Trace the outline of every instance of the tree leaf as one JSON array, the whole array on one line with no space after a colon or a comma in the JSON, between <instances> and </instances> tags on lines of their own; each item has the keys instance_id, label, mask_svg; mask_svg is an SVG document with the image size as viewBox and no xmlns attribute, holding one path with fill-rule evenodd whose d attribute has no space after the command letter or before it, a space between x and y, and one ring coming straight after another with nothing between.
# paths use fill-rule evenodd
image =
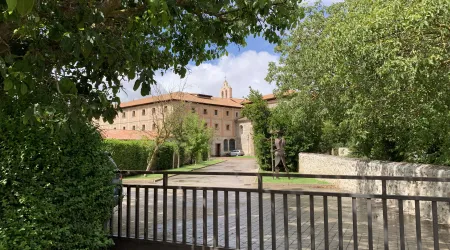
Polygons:
<instances>
[{"instance_id":1,"label":"tree leaf","mask_svg":"<svg viewBox=\"0 0 450 250\"><path fill-rule=\"evenodd\" d=\"M4 90L7 91L11 90L13 87L13 82L9 79L5 79L4 82Z\"/></svg>"},{"instance_id":2,"label":"tree leaf","mask_svg":"<svg viewBox=\"0 0 450 250\"><path fill-rule=\"evenodd\" d=\"M28 92L28 86L24 83L22 83L21 86L21 94L24 95Z\"/></svg>"},{"instance_id":3,"label":"tree leaf","mask_svg":"<svg viewBox=\"0 0 450 250\"><path fill-rule=\"evenodd\" d=\"M17 2L17 11L23 16L24 16L30 13L33 8L34 4L34 0L16 0Z\"/></svg>"},{"instance_id":4,"label":"tree leaf","mask_svg":"<svg viewBox=\"0 0 450 250\"><path fill-rule=\"evenodd\" d=\"M8 11L12 11L16 8L17 4L17 0L6 0L8 7Z\"/></svg>"}]
</instances>

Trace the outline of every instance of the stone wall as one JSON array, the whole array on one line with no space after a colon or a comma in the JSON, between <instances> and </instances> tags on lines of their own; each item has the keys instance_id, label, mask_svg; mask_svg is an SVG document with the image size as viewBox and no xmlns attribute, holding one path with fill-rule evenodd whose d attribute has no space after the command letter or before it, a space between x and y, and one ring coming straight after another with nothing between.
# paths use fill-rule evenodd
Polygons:
<instances>
[{"instance_id":1,"label":"stone wall","mask_svg":"<svg viewBox=\"0 0 450 250\"><path fill-rule=\"evenodd\" d=\"M399 162L373 161L319 154L303 153L299 153L299 172L303 174L355 175L362 176L392 176L427 177L439 177L450 178L450 167ZM450 183L424 182L387 181L387 195L425 196L450 197ZM353 193L374 194L381 194L382 190L381 181L355 180L331 180L327 179L326 181L334 184L339 188ZM439 223L446 224L450 224L450 202L438 202L438 217ZM420 202L421 210L421 217L427 220L431 220L432 216L431 207L431 202ZM404 201L404 213L414 214L415 208L414 201ZM387 204L397 207L397 200L389 200Z\"/></svg>"}]
</instances>

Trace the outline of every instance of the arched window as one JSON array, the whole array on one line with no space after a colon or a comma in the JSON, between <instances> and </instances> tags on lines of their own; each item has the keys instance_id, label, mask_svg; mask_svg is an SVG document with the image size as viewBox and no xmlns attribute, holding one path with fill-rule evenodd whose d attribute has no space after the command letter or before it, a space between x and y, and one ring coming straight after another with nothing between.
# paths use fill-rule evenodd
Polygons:
<instances>
[{"instance_id":1,"label":"arched window","mask_svg":"<svg viewBox=\"0 0 450 250\"><path fill-rule=\"evenodd\" d=\"M240 125L240 134L243 134L243 125Z\"/></svg>"},{"instance_id":2,"label":"arched window","mask_svg":"<svg viewBox=\"0 0 450 250\"><path fill-rule=\"evenodd\" d=\"M234 139L230 139L229 142L229 148L230 152L231 150L235 150L235 140Z\"/></svg>"},{"instance_id":3,"label":"arched window","mask_svg":"<svg viewBox=\"0 0 450 250\"><path fill-rule=\"evenodd\" d=\"M224 151L228 151L228 141L226 138L224 141Z\"/></svg>"},{"instance_id":4,"label":"arched window","mask_svg":"<svg viewBox=\"0 0 450 250\"><path fill-rule=\"evenodd\" d=\"M223 90L221 94L222 98L224 98L224 94Z\"/></svg>"},{"instance_id":5,"label":"arched window","mask_svg":"<svg viewBox=\"0 0 450 250\"><path fill-rule=\"evenodd\" d=\"M229 91L225 90L225 98L228 98L228 92Z\"/></svg>"}]
</instances>

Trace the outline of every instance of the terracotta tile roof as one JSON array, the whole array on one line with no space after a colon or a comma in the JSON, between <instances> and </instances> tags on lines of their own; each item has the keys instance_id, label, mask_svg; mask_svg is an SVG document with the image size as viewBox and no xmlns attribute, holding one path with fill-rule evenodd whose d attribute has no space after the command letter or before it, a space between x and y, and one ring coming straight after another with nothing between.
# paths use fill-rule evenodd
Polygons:
<instances>
[{"instance_id":1,"label":"terracotta tile roof","mask_svg":"<svg viewBox=\"0 0 450 250\"><path fill-rule=\"evenodd\" d=\"M165 101L169 101L173 100L184 101L195 103L199 103L220 106L233 107L238 108L242 108L242 103L244 99L235 98L225 99L227 98L214 97L207 95L191 93L181 92L177 92L173 93L157 96L153 96L140 99L128 102L121 103L120 107L124 108L129 107L136 106Z\"/></svg>"},{"instance_id":2,"label":"terracotta tile roof","mask_svg":"<svg viewBox=\"0 0 450 250\"><path fill-rule=\"evenodd\" d=\"M151 131L147 131L129 130L121 130L107 129L103 129L100 131L103 138L106 139L130 140L150 139L154 139L156 137L156 133Z\"/></svg>"},{"instance_id":3,"label":"terracotta tile roof","mask_svg":"<svg viewBox=\"0 0 450 250\"><path fill-rule=\"evenodd\" d=\"M267 101L274 100L277 98L273 93L271 94L264 95L263 94L262 99ZM290 90L286 92L285 96L289 95L295 92L296 91ZM242 104L246 104L251 103L249 100L245 99L242 103Z\"/></svg>"}]
</instances>

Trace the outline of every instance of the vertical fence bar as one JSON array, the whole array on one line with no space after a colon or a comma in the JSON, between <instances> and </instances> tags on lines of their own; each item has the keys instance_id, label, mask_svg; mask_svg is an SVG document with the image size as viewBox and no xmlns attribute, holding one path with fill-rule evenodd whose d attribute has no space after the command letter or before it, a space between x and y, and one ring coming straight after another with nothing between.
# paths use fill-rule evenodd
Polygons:
<instances>
[{"instance_id":1,"label":"vertical fence bar","mask_svg":"<svg viewBox=\"0 0 450 250\"><path fill-rule=\"evenodd\" d=\"M203 191L203 246L207 247L207 191L205 188Z\"/></svg>"},{"instance_id":2,"label":"vertical fence bar","mask_svg":"<svg viewBox=\"0 0 450 250\"><path fill-rule=\"evenodd\" d=\"M247 241L248 249L252 249L252 238L251 213L251 193L249 192L247 192Z\"/></svg>"},{"instance_id":3,"label":"vertical fence bar","mask_svg":"<svg viewBox=\"0 0 450 250\"><path fill-rule=\"evenodd\" d=\"M123 201L122 197L119 197L118 212L118 237L120 238L122 235L122 209Z\"/></svg>"},{"instance_id":4,"label":"vertical fence bar","mask_svg":"<svg viewBox=\"0 0 450 250\"><path fill-rule=\"evenodd\" d=\"M139 220L140 200L140 188L138 187L136 187L135 192L135 238L138 239L139 239L140 219Z\"/></svg>"},{"instance_id":5,"label":"vertical fence bar","mask_svg":"<svg viewBox=\"0 0 450 250\"><path fill-rule=\"evenodd\" d=\"M167 192L168 180L168 176L167 174L163 174L163 242L166 242L167 240L167 200Z\"/></svg>"},{"instance_id":6,"label":"vertical fence bar","mask_svg":"<svg viewBox=\"0 0 450 250\"><path fill-rule=\"evenodd\" d=\"M311 250L315 250L315 230L314 213L314 196L312 195L310 195L310 229L311 243L311 247L310 245Z\"/></svg>"},{"instance_id":7,"label":"vertical fence bar","mask_svg":"<svg viewBox=\"0 0 450 250\"><path fill-rule=\"evenodd\" d=\"M271 225L272 243L272 249L276 249L276 229L275 212L275 194L272 192L270 193L271 197Z\"/></svg>"},{"instance_id":8,"label":"vertical fence bar","mask_svg":"<svg viewBox=\"0 0 450 250\"><path fill-rule=\"evenodd\" d=\"M323 198L324 216L324 239L325 249L328 250L329 248L329 237L328 232L328 201L327 196L324 196Z\"/></svg>"},{"instance_id":9,"label":"vertical fence bar","mask_svg":"<svg viewBox=\"0 0 450 250\"><path fill-rule=\"evenodd\" d=\"M264 221L263 214L263 177L260 175L258 175L258 189L259 211L259 239L260 249L263 250L264 248L264 240L263 221Z\"/></svg>"},{"instance_id":10,"label":"vertical fence bar","mask_svg":"<svg viewBox=\"0 0 450 250\"><path fill-rule=\"evenodd\" d=\"M228 191L224 191L224 227L225 233L224 231L225 248L229 248L229 217L228 213L229 213L228 195Z\"/></svg>"},{"instance_id":11,"label":"vertical fence bar","mask_svg":"<svg viewBox=\"0 0 450 250\"><path fill-rule=\"evenodd\" d=\"M192 218L192 228L193 246L195 247L197 243L197 191L198 190L194 189L192 191L192 197L193 203L192 207L193 211Z\"/></svg>"},{"instance_id":12,"label":"vertical fence bar","mask_svg":"<svg viewBox=\"0 0 450 250\"><path fill-rule=\"evenodd\" d=\"M383 214L383 220L384 238L384 246L385 250L388 250L389 248L389 244L388 225L387 204L387 202L386 198L383 198L382 200ZM387 195L386 188L386 180L382 180L382 194L383 196Z\"/></svg>"},{"instance_id":13,"label":"vertical fence bar","mask_svg":"<svg viewBox=\"0 0 450 250\"><path fill-rule=\"evenodd\" d=\"M217 190L213 190L213 247L218 247L218 192Z\"/></svg>"},{"instance_id":14,"label":"vertical fence bar","mask_svg":"<svg viewBox=\"0 0 450 250\"><path fill-rule=\"evenodd\" d=\"M357 214L356 199L354 196L352 199L352 205L353 229L353 233L354 249L357 250L358 248L358 241L357 224Z\"/></svg>"},{"instance_id":15,"label":"vertical fence bar","mask_svg":"<svg viewBox=\"0 0 450 250\"><path fill-rule=\"evenodd\" d=\"M113 221L114 215L114 208L112 208L111 217L110 216L109 227L109 231L111 236L113 236L113 227L114 219ZM118 198L119 200L117 201L120 201L120 197Z\"/></svg>"},{"instance_id":16,"label":"vertical fence bar","mask_svg":"<svg viewBox=\"0 0 450 250\"><path fill-rule=\"evenodd\" d=\"M296 195L296 200L297 218L297 249L302 249L301 229L301 204L300 195Z\"/></svg>"},{"instance_id":17,"label":"vertical fence bar","mask_svg":"<svg viewBox=\"0 0 450 250\"><path fill-rule=\"evenodd\" d=\"M182 189L182 243L185 244L186 244L187 226L187 210L186 203L187 195L187 191L186 189Z\"/></svg>"},{"instance_id":18,"label":"vertical fence bar","mask_svg":"<svg viewBox=\"0 0 450 250\"><path fill-rule=\"evenodd\" d=\"M417 250L422 250L422 246L421 231L421 221L420 206L420 202L419 200L415 200L415 210L416 228L416 234L417 246Z\"/></svg>"},{"instance_id":19,"label":"vertical fence bar","mask_svg":"<svg viewBox=\"0 0 450 250\"><path fill-rule=\"evenodd\" d=\"M128 185L127 190L127 205L126 209L127 213L126 218L126 237L129 238L130 238L130 220L131 218L130 213L131 208L130 204L131 200L131 189Z\"/></svg>"},{"instance_id":20,"label":"vertical fence bar","mask_svg":"<svg viewBox=\"0 0 450 250\"><path fill-rule=\"evenodd\" d=\"M400 243L400 248L401 250L405 250L405 240L404 223L403 205L403 200L398 199L399 219Z\"/></svg>"},{"instance_id":21,"label":"vertical fence bar","mask_svg":"<svg viewBox=\"0 0 450 250\"><path fill-rule=\"evenodd\" d=\"M369 250L373 250L373 229L372 222L373 218L372 213L372 202L370 198L368 198L367 201L367 210L368 228L368 242Z\"/></svg>"},{"instance_id":22,"label":"vertical fence bar","mask_svg":"<svg viewBox=\"0 0 450 250\"><path fill-rule=\"evenodd\" d=\"M283 209L284 227L284 240L285 250L288 250L289 248L289 242L288 225L288 211L287 198L287 194L283 194Z\"/></svg>"},{"instance_id":23,"label":"vertical fence bar","mask_svg":"<svg viewBox=\"0 0 450 250\"><path fill-rule=\"evenodd\" d=\"M343 231L342 214L342 197L338 196L340 197L337 197L338 209L338 227L339 245L339 250L343 250Z\"/></svg>"},{"instance_id":24,"label":"vertical fence bar","mask_svg":"<svg viewBox=\"0 0 450 250\"><path fill-rule=\"evenodd\" d=\"M439 242L438 225L437 206L437 202L436 201L432 201L432 212L433 230L434 250L439 250L440 246L439 247Z\"/></svg>"},{"instance_id":25,"label":"vertical fence bar","mask_svg":"<svg viewBox=\"0 0 450 250\"><path fill-rule=\"evenodd\" d=\"M173 190L172 211L173 209L172 220L172 242L175 243L177 242L177 190L175 187Z\"/></svg>"},{"instance_id":26,"label":"vertical fence bar","mask_svg":"<svg viewBox=\"0 0 450 250\"><path fill-rule=\"evenodd\" d=\"M240 249L240 204L239 191L236 191L235 194L235 202L236 220L236 249Z\"/></svg>"},{"instance_id":27,"label":"vertical fence bar","mask_svg":"<svg viewBox=\"0 0 450 250\"><path fill-rule=\"evenodd\" d=\"M153 240L156 241L157 241L158 227L158 188L155 187L154 190L153 208Z\"/></svg>"},{"instance_id":28,"label":"vertical fence bar","mask_svg":"<svg viewBox=\"0 0 450 250\"><path fill-rule=\"evenodd\" d=\"M149 222L148 213L148 187L145 187L144 196L145 194L144 201L144 240L148 240L148 220Z\"/></svg>"}]
</instances>

